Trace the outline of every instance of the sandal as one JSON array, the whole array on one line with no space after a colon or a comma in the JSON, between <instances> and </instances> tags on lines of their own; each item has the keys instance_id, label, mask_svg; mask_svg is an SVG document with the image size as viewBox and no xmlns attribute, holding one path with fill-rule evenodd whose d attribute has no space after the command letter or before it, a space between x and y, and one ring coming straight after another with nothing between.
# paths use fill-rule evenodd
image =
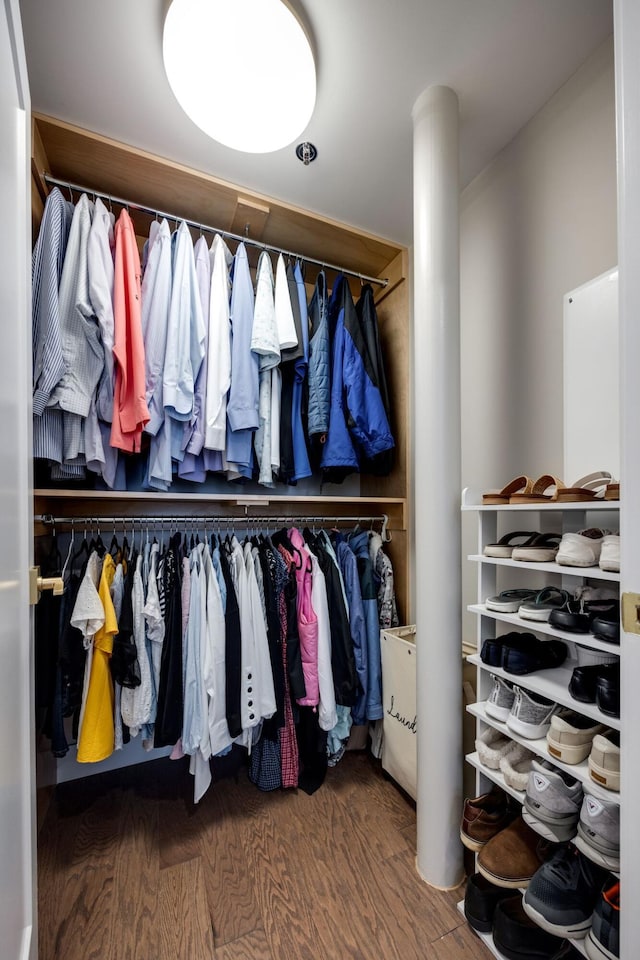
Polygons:
<instances>
[{"instance_id":1,"label":"sandal","mask_svg":"<svg viewBox=\"0 0 640 960\"><path fill-rule=\"evenodd\" d=\"M533 481L529 478L523 475L515 478L499 491L491 491L482 495L482 503L486 505L496 505L509 504L511 495L517 492L524 492L533 488Z\"/></svg>"},{"instance_id":2,"label":"sandal","mask_svg":"<svg viewBox=\"0 0 640 960\"><path fill-rule=\"evenodd\" d=\"M536 480L530 490L526 490L512 494L509 501L512 504L534 503L556 501L559 497L559 493L564 487L563 482L558 478L552 475L543 475Z\"/></svg>"},{"instance_id":3,"label":"sandal","mask_svg":"<svg viewBox=\"0 0 640 960\"><path fill-rule=\"evenodd\" d=\"M596 471L577 480L573 485L564 488L559 491L556 499L560 502L575 502L601 500L605 498L607 489L612 480L611 474L606 471Z\"/></svg>"},{"instance_id":4,"label":"sandal","mask_svg":"<svg viewBox=\"0 0 640 960\"><path fill-rule=\"evenodd\" d=\"M538 621L548 621L552 611L565 606L571 599L570 594L565 590L551 586L545 588L538 593L533 600L527 600L519 608L519 616L524 619Z\"/></svg>"},{"instance_id":5,"label":"sandal","mask_svg":"<svg viewBox=\"0 0 640 960\"><path fill-rule=\"evenodd\" d=\"M562 534L554 533L536 533L524 544L513 549L512 556L512 560L516 561L531 562L549 562L554 560L558 551L559 545L562 538Z\"/></svg>"},{"instance_id":6,"label":"sandal","mask_svg":"<svg viewBox=\"0 0 640 960\"><path fill-rule=\"evenodd\" d=\"M489 610L505 613L516 613L524 602L532 600L536 597L536 591L524 588L505 590L494 596L488 597L485 602L485 606Z\"/></svg>"},{"instance_id":7,"label":"sandal","mask_svg":"<svg viewBox=\"0 0 640 960\"><path fill-rule=\"evenodd\" d=\"M531 531L516 531L504 535L498 542L485 545L483 552L484 556L504 559L511 557L515 547L521 545L529 540L535 533ZM522 540L522 543L518 544L511 542L515 539Z\"/></svg>"}]
</instances>

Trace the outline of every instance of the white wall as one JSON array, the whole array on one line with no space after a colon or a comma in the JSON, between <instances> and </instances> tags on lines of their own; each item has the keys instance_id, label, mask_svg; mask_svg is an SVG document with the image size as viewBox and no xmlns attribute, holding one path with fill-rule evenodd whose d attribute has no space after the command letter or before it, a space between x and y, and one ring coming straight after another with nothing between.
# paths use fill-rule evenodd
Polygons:
<instances>
[{"instance_id":1,"label":"white wall","mask_svg":"<svg viewBox=\"0 0 640 960\"><path fill-rule=\"evenodd\" d=\"M499 487L521 473L534 477L551 472L569 483L578 478L563 477L562 342L563 294L616 265L616 174L613 40L606 41L478 177L464 191L461 204L461 371L462 393L462 482L480 489ZM463 517L463 558L475 550L475 517ZM475 597L475 571L463 560L464 606ZM475 618L467 618L464 627L465 639L475 639ZM607 467L597 462L592 469Z\"/></svg>"}]
</instances>

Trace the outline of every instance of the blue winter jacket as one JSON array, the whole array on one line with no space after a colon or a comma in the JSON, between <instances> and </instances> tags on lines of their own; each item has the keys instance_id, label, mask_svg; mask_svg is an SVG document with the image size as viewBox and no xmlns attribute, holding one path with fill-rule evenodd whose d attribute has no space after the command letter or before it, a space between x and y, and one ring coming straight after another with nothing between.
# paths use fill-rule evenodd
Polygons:
<instances>
[{"instance_id":1,"label":"blue winter jacket","mask_svg":"<svg viewBox=\"0 0 640 960\"><path fill-rule=\"evenodd\" d=\"M341 273L334 284L329 310L332 357L329 429L321 460L324 479L336 482L342 481L349 473L360 469L361 460L370 460L395 445L369 353L348 284Z\"/></svg>"}]
</instances>

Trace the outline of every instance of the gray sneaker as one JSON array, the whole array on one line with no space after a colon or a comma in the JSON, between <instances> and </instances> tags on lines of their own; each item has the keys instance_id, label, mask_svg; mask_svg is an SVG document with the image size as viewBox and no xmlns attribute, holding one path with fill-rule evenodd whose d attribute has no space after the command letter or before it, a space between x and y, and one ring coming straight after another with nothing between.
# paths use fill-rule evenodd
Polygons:
<instances>
[{"instance_id":1,"label":"gray sneaker","mask_svg":"<svg viewBox=\"0 0 640 960\"><path fill-rule=\"evenodd\" d=\"M576 835L583 797L583 791L581 783L548 762L534 759L527 784L522 815L528 825L547 840L558 843L568 841Z\"/></svg>"},{"instance_id":2,"label":"gray sneaker","mask_svg":"<svg viewBox=\"0 0 640 960\"><path fill-rule=\"evenodd\" d=\"M539 739L545 737L550 727L552 716L560 709L557 704L542 697L524 690L514 685L515 697L511 711L507 719L507 726L516 733L527 739Z\"/></svg>"},{"instance_id":3,"label":"gray sneaker","mask_svg":"<svg viewBox=\"0 0 640 960\"><path fill-rule=\"evenodd\" d=\"M490 675L494 685L485 705L486 714L503 722L506 722L514 702L515 696L514 688L512 684L492 674Z\"/></svg>"},{"instance_id":4,"label":"gray sneaker","mask_svg":"<svg viewBox=\"0 0 640 960\"><path fill-rule=\"evenodd\" d=\"M620 811L619 804L611 800L606 800L591 794L586 785L576 836L573 842L583 854L596 863L616 872L620 870Z\"/></svg>"}]
</instances>

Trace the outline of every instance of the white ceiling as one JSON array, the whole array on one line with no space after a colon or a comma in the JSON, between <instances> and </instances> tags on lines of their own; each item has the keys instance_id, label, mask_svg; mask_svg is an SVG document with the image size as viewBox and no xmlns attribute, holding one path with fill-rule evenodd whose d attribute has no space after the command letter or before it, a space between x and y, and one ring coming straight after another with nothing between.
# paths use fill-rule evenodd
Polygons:
<instances>
[{"instance_id":1,"label":"white ceiling","mask_svg":"<svg viewBox=\"0 0 640 960\"><path fill-rule=\"evenodd\" d=\"M33 108L275 197L408 245L412 236L412 107L418 95L431 84L449 84L458 94L460 102L461 183L468 184L612 31L612 0L305 0L298 4L312 33L317 56L318 92L315 113L303 136L318 148L318 159L306 168L295 156L294 145L268 155L244 155L209 140L182 112L168 86L161 57L164 0L20 0ZM234 76L219 76L211 63L211 96L233 96ZM255 111L270 110L256 89ZM242 53L238 54L238 71L242 71Z\"/></svg>"}]
</instances>

